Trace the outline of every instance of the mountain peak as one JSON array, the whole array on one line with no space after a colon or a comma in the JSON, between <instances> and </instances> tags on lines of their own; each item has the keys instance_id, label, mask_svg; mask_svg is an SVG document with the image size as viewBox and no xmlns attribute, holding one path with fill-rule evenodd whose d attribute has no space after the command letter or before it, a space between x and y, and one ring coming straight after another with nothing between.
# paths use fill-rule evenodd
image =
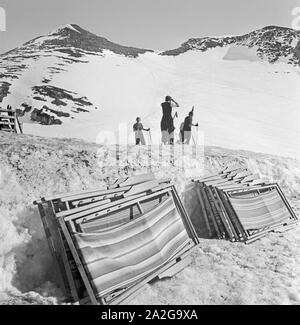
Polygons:
<instances>
[{"instance_id":1,"label":"mountain peak","mask_svg":"<svg viewBox=\"0 0 300 325\"><path fill-rule=\"evenodd\" d=\"M20 49L34 51L47 50L63 52L77 58L83 56L85 52L93 54L103 53L104 50L108 50L117 54L124 55L130 57L135 57L146 52L154 52L151 50L138 48L120 45L121 44L114 43L103 37L94 34L82 28L76 24L68 24L58 27L47 35L36 38L24 44Z\"/></svg>"},{"instance_id":2,"label":"mountain peak","mask_svg":"<svg viewBox=\"0 0 300 325\"><path fill-rule=\"evenodd\" d=\"M51 35L56 35L61 33L62 32L67 31L71 31L79 33L81 32L79 30L81 29L78 25L74 24L67 24L63 25L57 28L48 34Z\"/></svg>"}]
</instances>

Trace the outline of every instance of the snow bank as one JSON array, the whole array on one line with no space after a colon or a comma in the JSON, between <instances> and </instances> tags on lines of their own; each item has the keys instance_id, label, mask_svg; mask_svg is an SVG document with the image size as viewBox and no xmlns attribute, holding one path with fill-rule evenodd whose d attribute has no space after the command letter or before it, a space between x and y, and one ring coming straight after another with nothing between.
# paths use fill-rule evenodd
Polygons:
<instances>
[{"instance_id":1,"label":"snow bank","mask_svg":"<svg viewBox=\"0 0 300 325\"><path fill-rule=\"evenodd\" d=\"M191 177L198 177L205 173L214 172L221 168L222 160L228 158L247 163L251 167L279 182L294 205L300 191L299 164L296 160L217 148L207 148L204 156L189 160L187 156L178 159L179 164L170 163L168 149L165 153L165 159L160 158L159 150L154 150L150 158L148 148L121 147L119 153L119 163L115 164L115 151L110 147L102 147L76 140L66 140L50 139L27 136L2 134L0 140L0 303L23 304L59 304L64 300L58 287L52 261L38 212L31 202L40 197L56 193L98 187L114 181L117 177L142 173L149 171L149 158L153 159L151 168L158 178L170 177L176 182L181 193ZM163 304L202 303L299 303L300 288L299 279L299 271L300 259L298 251L300 236L298 229L283 235L272 235L248 247L221 241L208 241L202 240L200 249L193 254L193 263L185 270L170 280L158 282L148 287L133 303L159 303ZM122 153L128 151L128 156Z\"/></svg>"}]
</instances>

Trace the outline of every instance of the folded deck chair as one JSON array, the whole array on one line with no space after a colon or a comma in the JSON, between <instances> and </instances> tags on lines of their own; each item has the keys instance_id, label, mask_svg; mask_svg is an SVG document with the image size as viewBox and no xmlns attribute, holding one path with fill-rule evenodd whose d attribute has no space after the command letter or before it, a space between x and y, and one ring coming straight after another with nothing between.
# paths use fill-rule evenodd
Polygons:
<instances>
[{"instance_id":1,"label":"folded deck chair","mask_svg":"<svg viewBox=\"0 0 300 325\"><path fill-rule=\"evenodd\" d=\"M298 219L278 185L274 184L265 185L267 179L263 179L259 182L255 182L255 186L247 183L234 185L232 181L228 181L228 185L221 184L209 185L205 182L195 182L194 188L189 188L189 197L193 197L193 208L188 210L192 221L199 237L207 238L225 238L234 241L241 241L249 243L264 236L267 232L279 230L290 229L298 223ZM204 229L206 228L207 234L203 235Z\"/></svg>"},{"instance_id":2,"label":"folded deck chair","mask_svg":"<svg viewBox=\"0 0 300 325\"><path fill-rule=\"evenodd\" d=\"M109 203L97 202L76 207L71 204L65 206L56 203L61 201L59 196L52 198L56 202L43 200L37 201L50 248L56 261L57 269L61 275L61 282L66 296L72 301L87 302L95 304L114 304L123 303L140 289L144 284L157 277L171 276L184 267L189 261L188 257L191 251L198 243L197 236L190 220L173 184L166 182L158 184L153 182L154 189L144 191L140 183L130 188L132 195L126 196L114 197ZM132 246L140 241L140 246L147 245L147 254L154 254L147 259L143 250L137 248L135 257L136 265L132 263ZM64 195L70 203L78 199L79 192L71 195ZM117 277L115 267L124 266L119 278ZM115 244L101 245L107 240L113 240L117 238ZM122 257L127 246L129 247L128 254L128 260ZM105 263L97 262L98 258L104 258ZM107 270L112 270L112 278L108 275ZM123 242L126 246L118 245L118 240ZM138 263L139 258L145 258L144 262ZM107 190L109 195L115 194L111 190ZM90 260L91 256L97 256L96 260ZM168 223L177 221L173 226ZM164 228L165 232L159 235ZM133 234L126 239L128 234ZM60 212L60 207L64 208Z\"/></svg>"},{"instance_id":3,"label":"folded deck chair","mask_svg":"<svg viewBox=\"0 0 300 325\"><path fill-rule=\"evenodd\" d=\"M119 227L107 230L99 230L89 233L74 233L72 238L85 271L96 297L103 297L115 291L129 287L166 264L173 258L176 258L183 249L191 245L190 239L183 224L180 216L174 204L172 196L156 208L140 217L125 223Z\"/></svg>"},{"instance_id":4,"label":"folded deck chair","mask_svg":"<svg viewBox=\"0 0 300 325\"><path fill-rule=\"evenodd\" d=\"M281 190L278 184L270 184L256 189L252 189L242 192L228 191L226 195L247 236L247 242L251 242L256 239L259 238L268 232L277 228L278 227L289 226L297 224L298 219Z\"/></svg>"}]
</instances>

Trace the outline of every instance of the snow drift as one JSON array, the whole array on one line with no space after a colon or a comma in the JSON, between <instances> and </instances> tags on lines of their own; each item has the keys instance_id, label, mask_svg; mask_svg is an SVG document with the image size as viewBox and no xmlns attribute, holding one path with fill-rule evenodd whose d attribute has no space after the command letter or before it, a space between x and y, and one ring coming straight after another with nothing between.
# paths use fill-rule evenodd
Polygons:
<instances>
[{"instance_id":1,"label":"snow drift","mask_svg":"<svg viewBox=\"0 0 300 325\"><path fill-rule=\"evenodd\" d=\"M99 146L72 139L51 139L22 135L2 134L0 142L0 303L19 304L58 304L64 302L57 284L51 258L38 212L31 202L40 197L56 193L97 187L113 181L121 175L128 175L147 172L148 149L131 147L127 159L114 167L108 165L114 158L113 148ZM299 228L284 234L272 234L250 246L212 240L201 240L200 249L193 254L193 263L182 272L170 280L160 281L146 287L144 292L131 303L156 304L251 304L261 303L284 304L300 304L300 258L299 254L300 236ZM300 166L298 160L262 154L218 148L207 148L205 152L205 171L198 168L203 164L196 161L190 161L184 170L175 166L161 165L160 161L153 155L153 170L160 179L169 176L177 183L181 194L190 177L220 170L223 158L231 158L238 162L244 162L252 169L280 184L296 210L299 214Z\"/></svg>"}]
</instances>

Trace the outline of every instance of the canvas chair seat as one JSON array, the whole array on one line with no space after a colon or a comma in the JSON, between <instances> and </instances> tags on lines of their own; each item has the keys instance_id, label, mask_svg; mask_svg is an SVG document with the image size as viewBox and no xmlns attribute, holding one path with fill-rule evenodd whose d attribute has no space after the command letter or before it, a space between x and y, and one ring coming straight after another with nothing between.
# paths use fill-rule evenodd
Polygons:
<instances>
[{"instance_id":1,"label":"canvas chair seat","mask_svg":"<svg viewBox=\"0 0 300 325\"><path fill-rule=\"evenodd\" d=\"M243 226L245 230L250 230L262 228L269 227L289 219L290 218L290 214L287 208L276 190L272 190L271 192L267 193L263 193L251 198L246 197L234 198L230 198L230 201L239 219Z\"/></svg>"},{"instance_id":2,"label":"canvas chair seat","mask_svg":"<svg viewBox=\"0 0 300 325\"><path fill-rule=\"evenodd\" d=\"M77 233L73 237L82 258L83 264L98 295L104 295L118 288L128 286L162 265L168 261L189 242L189 238L182 223L181 219L174 205L171 197L155 209L139 218L112 230L104 230L96 233L84 234Z\"/></svg>"}]
</instances>

